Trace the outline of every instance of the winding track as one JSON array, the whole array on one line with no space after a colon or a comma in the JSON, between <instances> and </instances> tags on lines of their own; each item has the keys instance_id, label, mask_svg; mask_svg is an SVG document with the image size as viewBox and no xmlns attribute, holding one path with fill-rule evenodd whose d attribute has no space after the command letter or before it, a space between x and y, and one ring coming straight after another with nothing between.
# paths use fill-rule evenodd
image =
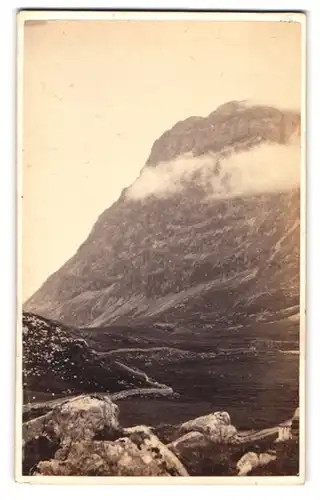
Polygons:
<instances>
[{"instance_id":1,"label":"winding track","mask_svg":"<svg viewBox=\"0 0 320 500\"><path fill-rule=\"evenodd\" d=\"M277 435L278 433L278 426L275 426L271 428L268 428L258 431L253 430L248 432L238 432L236 439L236 443L247 443L256 441L261 440L273 435Z\"/></svg>"},{"instance_id":2,"label":"winding track","mask_svg":"<svg viewBox=\"0 0 320 500\"><path fill-rule=\"evenodd\" d=\"M136 375L143 379L144 382L151 385L151 388L168 389L170 389L167 385L159 383L156 381L150 378L146 373L142 371L137 368L128 366L123 363L116 361L115 364L130 373L134 375ZM126 391L122 391L120 392L124 392Z\"/></svg>"},{"instance_id":3,"label":"winding track","mask_svg":"<svg viewBox=\"0 0 320 500\"><path fill-rule=\"evenodd\" d=\"M137 388L125 390L120 392L111 394L105 393L91 393L85 394L89 396L108 397L111 401L117 401L126 399L132 396L154 395L163 396L168 396L174 394L173 388L166 386L159 387L143 388L139 389ZM75 396L65 396L67 397L53 399L53 400L46 401L33 403L28 403L23 405L23 414L24 414L32 410L42 409L45 411L50 411L55 407L68 401Z\"/></svg>"}]
</instances>

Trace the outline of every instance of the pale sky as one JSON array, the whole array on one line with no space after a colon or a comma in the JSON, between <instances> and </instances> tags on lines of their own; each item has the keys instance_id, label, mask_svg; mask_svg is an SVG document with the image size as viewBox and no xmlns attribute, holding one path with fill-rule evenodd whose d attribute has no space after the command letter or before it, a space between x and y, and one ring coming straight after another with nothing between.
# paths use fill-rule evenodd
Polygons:
<instances>
[{"instance_id":1,"label":"pale sky","mask_svg":"<svg viewBox=\"0 0 320 500\"><path fill-rule=\"evenodd\" d=\"M98 216L117 199L122 189L136 179L148 156L154 140L177 122L191 115L207 115L226 101L249 99L282 107L300 108L301 60L300 25L296 23L268 22L145 21L51 21L47 23L32 23L24 29L23 131L23 301L36 291L46 278L72 256L88 235Z\"/></svg>"}]
</instances>

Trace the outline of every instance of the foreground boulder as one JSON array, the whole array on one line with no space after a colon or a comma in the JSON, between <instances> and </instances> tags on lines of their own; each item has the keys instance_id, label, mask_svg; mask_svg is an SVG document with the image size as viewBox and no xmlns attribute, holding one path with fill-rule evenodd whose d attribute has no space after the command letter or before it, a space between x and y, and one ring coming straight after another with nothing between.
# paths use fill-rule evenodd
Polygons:
<instances>
[{"instance_id":1,"label":"foreground boulder","mask_svg":"<svg viewBox=\"0 0 320 500\"><path fill-rule=\"evenodd\" d=\"M175 454L188 470L189 475L194 476L229 476L237 474L236 466L236 462L244 452L244 445L232 444L223 442L219 443L210 439L210 436L197 431L191 431L168 444L168 448L175 453Z\"/></svg>"},{"instance_id":2,"label":"foreground boulder","mask_svg":"<svg viewBox=\"0 0 320 500\"><path fill-rule=\"evenodd\" d=\"M268 452L259 454L254 452L248 452L238 461L237 466L239 476L246 476L250 472L259 467L262 467L276 460L276 454L273 450Z\"/></svg>"},{"instance_id":3,"label":"foreground boulder","mask_svg":"<svg viewBox=\"0 0 320 500\"><path fill-rule=\"evenodd\" d=\"M209 438L200 432L196 431L192 431L180 437L168 445L169 450L173 452L186 467L190 475L200 475L209 467L210 471L215 467L217 455Z\"/></svg>"},{"instance_id":4,"label":"foreground boulder","mask_svg":"<svg viewBox=\"0 0 320 500\"><path fill-rule=\"evenodd\" d=\"M188 421L181 425L180 430L182 432L191 432L193 431L202 433L210 439L210 441L220 443L235 442L237 434L237 429L231 425L231 420L229 414L226 412L216 412L211 414L210 414Z\"/></svg>"},{"instance_id":5,"label":"foreground boulder","mask_svg":"<svg viewBox=\"0 0 320 500\"><path fill-rule=\"evenodd\" d=\"M94 394L75 397L68 400L62 399L50 402L47 413L23 423L23 475L70 476L220 476L271 475L297 475L299 468L299 444L297 440L274 442L273 435L266 441L263 436L259 443L252 444L253 436L249 433L244 441L231 424L230 416L225 412L218 412L203 416L176 426L154 429L143 425L130 428L121 428L118 418L119 412L118 408L107 396Z\"/></svg>"},{"instance_id":6,"label":"foreground boulder","mask_svg":"<svg viewBox=\"0 0 320 500\"><path fill-rule=\"evenodd\" d=\"M37 436L44 435L55 441L59 442L60 446L69 446L73 441L90 440L99 432L106 431L112 433L119 430L120 426L118 420L119 411L117 406L107 397L89 396L79 396L55 407L51 411L44 415L29 421L23 424L23 438L26 443Z\"/></svg>"},{"instance_id":7,"label":"foreground boulder","mask_svg":"<svg viewBox=\"0 0 320 500\"><path fill-rule=\"evenodd\" d=\"M41 460L53 457L54 453L60 448L70 446L73 442L84 441L90 441L97 435L102 434L108 437L118 437L120 430L120 426L118 420L119 409L108 397L84 396L80 396L70 399L69 401L59 404L46 414L28 421L23 424L23 474L29 474L30 470Z\"/></svg>"},{"instance_id":8,"label":"foreground boulder","mask_svg":"<svg viewBox=\"0 0 320 500\"><path fill-rule=\"evenodd\" d=\"M61 449L56 452L54 459L40 462L33 475L84 476L188 476L186 469L175 455L145 426L139 426L124 430L124 437L113 442L109 441L84 441L74 442L70 447Z\"/></svg>"},{"instance_id":9,"label":"foreground boulder","mask_svg":"<svg viewBox=\"0 0 320 500\"><path fill-rule=\"evenodd\" d=\"M207 446L210 441L205 435L200 432L192 431L180 437L168 445L168 448L174 452L178 456L183 456L186 450L191 451L196 451L203 447Z\"/></svg>"}]
</instances>

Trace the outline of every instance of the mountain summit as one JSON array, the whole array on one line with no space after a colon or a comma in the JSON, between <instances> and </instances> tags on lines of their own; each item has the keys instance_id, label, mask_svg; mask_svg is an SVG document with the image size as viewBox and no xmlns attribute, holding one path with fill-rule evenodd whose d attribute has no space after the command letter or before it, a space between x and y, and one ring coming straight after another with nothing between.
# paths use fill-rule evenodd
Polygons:
<instances>
[{"instance_id":1,"label":"mountain summit","mask_svg":"<svg viewBox=\"0 0 320 500\"><path fill-rule=\"evenodd\" d=\"M206 117L191 117L177 124L155 141L148 159L137 180L123 192L119 200L101 214L87 239L72 258L50 277L25 305L25 310L77 327L99 327L116 323L158 323L183 326L192 329L242 326L253 317L268 321L274 315L287 317L299 306L300 176L300 117L297 112L244 102L225 103Z\"/></svg>"},{"instance_id":2,"label":"mountain summit","mask_svg":"<svg viewBox=\"0 0 320 500\"><path fill-rule=\"evenodd\" d=\"M155 165L165 161L170 161L185 153L192 152L194 156L213 152L222 154L228 152L247 149L264 142L277 143L275 144L287 143L290 138L300 127L300 115L293 111L284 111L268 106L263 106L247 101L233 101L224 104L205 117L196 116L190 117L174 125L171 130L165 132L154 144L146 165Z\"/></svg>"}]
</instances>

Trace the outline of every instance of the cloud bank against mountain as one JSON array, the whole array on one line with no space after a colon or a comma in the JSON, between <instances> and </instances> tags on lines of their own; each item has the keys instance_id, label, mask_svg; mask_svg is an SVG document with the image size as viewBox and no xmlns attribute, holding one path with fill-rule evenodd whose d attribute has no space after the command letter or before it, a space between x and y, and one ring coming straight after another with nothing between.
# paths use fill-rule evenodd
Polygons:
<instances>
[{"instance_id":1,"label":"cloud bank against mountain","mask_svg":"<svg viewBox=\"0 0 320 500\"><path fill-rule=\"evenodd\" d=\"M206 117L191 117L178 123L156 140L138 179L124 191L118 201L101 214L87 239L69 261L50 277L25 305L25 309L73 326L100 326L117 323L162 321L196 326L217 324L221 322L238 324L251 314L277 314L282 310L299 305L300 179L300 116L298 112L237 101L222 105Z\"/></svg>"}]
</instances>

